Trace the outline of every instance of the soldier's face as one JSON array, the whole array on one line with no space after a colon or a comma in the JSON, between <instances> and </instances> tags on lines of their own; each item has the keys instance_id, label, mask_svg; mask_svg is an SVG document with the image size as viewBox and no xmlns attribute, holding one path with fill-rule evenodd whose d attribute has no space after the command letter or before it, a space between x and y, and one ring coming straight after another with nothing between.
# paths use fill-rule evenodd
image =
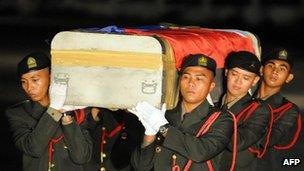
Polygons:
<instances>
[{"instance_id":1,"label":"soldier's face","mask_svg":"<svg viewBox=\"0 0 304 171\"><path fill-rule=\"evenodd\" d=\"M192 66L194 67L187 67L184 71L180 78L180 90L183 97L183 101L186 103L194 104L198 104L204 101L206 98L209 92L211 92L215 85L214 78L212 71L209 70L205 68L197 66Z\"/></svg>"},{"instance_id":2,"label":"soldier's face","mask_svg":"<svg viewBox=\"0 0 304 171\"><path fill-rule=\"evenodd\" d=\"M259 78L256 74L236 67L225 71L227 72L226 73L227 79L227 94L233 97L238 98L236 97L241 97L247 94L248 90L258 82Z\"/></svg>"},{"instance_id":3,"label":"soldier's face","mask_svg":"<svg viewBox=\"0 0 304 171\"><path fill-rule=\"evenodd\" d=\"M48 96L48 89L50 81L50 77L49 70L50 69L46 68L44 69L43 69L26 73L21 76L21 81L22 87L26 94L34 101L45 103L47 100L47 104L49 99Z\"/></svg>"},{"instance_id":4,"label":"soldier's face","mask_svg":"<svg viewBox=\"0 0 304 171\"><path fill-rule=\"evenodd\" d=\"M263 67L263 83L264 83L268 86L274 88L279 87L279 88L285 83L286 83L290 82L293 78L293 74L290 73L290 66L286 61L278 60L269 60Z\"/></svg>"}]
</instances>

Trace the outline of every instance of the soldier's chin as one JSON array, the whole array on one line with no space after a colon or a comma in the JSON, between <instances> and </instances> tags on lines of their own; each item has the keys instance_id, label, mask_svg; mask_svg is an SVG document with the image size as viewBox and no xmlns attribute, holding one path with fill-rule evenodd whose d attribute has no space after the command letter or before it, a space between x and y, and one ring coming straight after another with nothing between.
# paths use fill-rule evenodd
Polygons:
<instances>
[{"instance_id":1,"label":"soldier's chin","mask_svg":"<svg viewBox=\"0 0 304 171\"><path fill-rule=\"evenodd\" d=\"M41 99L37 96L30 96L31 100L34 101L39 101Z\"/></svg>"},{"instance_id":2,"label":"soldier's chin","mask_svg":"<svg viewBox=\"0 0 304 171\"><path fill-rule=\"evenodd\" d=\"M194 97L186 97L188 98L184 98L187 103L197 103L199 100L200 102L200 100Z\"/></svg>"}]
</instances>

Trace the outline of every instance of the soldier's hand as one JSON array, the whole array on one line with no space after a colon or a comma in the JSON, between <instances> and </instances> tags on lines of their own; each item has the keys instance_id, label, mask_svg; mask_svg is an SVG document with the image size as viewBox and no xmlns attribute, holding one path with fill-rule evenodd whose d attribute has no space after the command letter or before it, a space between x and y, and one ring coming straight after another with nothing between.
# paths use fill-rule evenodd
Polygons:
<instances>
[{"instance_id":1,"label":"soldier's hand","mask_svg":"<svg viewBox=\"0 0 304 171\"><path fill-rule=\"evenodd\" d=\"M145 135L156 135L158 131L154 130L152 126L151 126L143 119L142 114L138 112L135 108L131 108L133 109L128 109L128 111L136 115L144 127L145 129Z\"/></svg>"},{"instance_id":2,"label":"soldier's hand","mask_svg":"<svg viewBox=\"0 0 304 171\"><path fill-rule=\"evenodd\" d=\"M164 125L168 123L167 119L165 117L166 106L164 103L162 106L162 110L158 109L147 102L145 101L138 103L135 108L141 115L143 119L149 125L155 130L158 132L160 127L160 126Z\"/></svg>"},{"instance_id":3,"label":"soldier's hand","mask_svg":"<svg viewBox=\"0 0 304 171\"><path fill-rule=\"evenodd\" d=\"M50 86L49 90L50 100L50 107L56 109L56 110L60 110L63 106L66 98L67 88L67 81L65 82L59 82L53 81Z\"/></svg>"},{"instance_id":4,"label":"soldier's hand","mask_svg":"<svg viewBox=\"0 0 304 171\"><path fill-rule=\"evenodd\" d=\"M67 115L64 113L62 118L61 119L62 125L67 125L73 122L73 120L71 116L69 115Z\"/></svg>"},{"instance_id":5,"label":"soldier's hand","mask_svg":"<svg viewBox=\"0 0 304 171\"><path fill-rule=\"evenodd\" d=\"M98 115L101 113L100 109L95 107L92 107L91 109L91 113L92 117L95 121L99 121L100 119Z\"/></svg>"}]
</instances>

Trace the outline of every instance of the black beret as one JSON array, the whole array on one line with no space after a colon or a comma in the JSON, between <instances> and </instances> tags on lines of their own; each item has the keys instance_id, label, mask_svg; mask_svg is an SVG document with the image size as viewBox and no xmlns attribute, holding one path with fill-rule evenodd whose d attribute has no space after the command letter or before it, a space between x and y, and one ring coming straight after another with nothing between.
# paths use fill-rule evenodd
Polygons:
<instances>
[{"instance_id":1,"label":"black beret","mask_svg":"<svg viewBox=\"0 0 304 171\"><path fill-rule=\"evenodd\" d=\"M273 60L282 60L287 62L290 66L290 68L292 68L294 64L294 62L292 56L289 55L286 49L282 48L278 48L274 50L267 54L268 55L263 56L262 60L262 64L264 65L268 62L266 61Z\"/></svg>"},{"instance_id":2,"label":"black beret","mask_svg":"<svg viewBox=\"0 0 304 171\"><path fill-rule=\"evenodd\" d=\"M216 69L216 61L210 57L202 54L190 54L183 59L181 67L180 73L184 73L183 72L187 67L194 66L199 66L204 67L212 71L215 77Z\"/></svg>"},{"instance_id":3,"label":"black beret","mask_svg":"<svg viewBox=\"0 0 304 171\"><path fill-rule=\"evenodd\" d=\"M39 52L35 52L27 55L18 63L17 69L18 75L19 77L26 73L30 72L30 71L43 69L47 67L50 67L50 60L46 54Z\"/></svg>"},{"instance_id":4,"label":"black beret","mask_svg":"<svg viewBox=\"0 0 304 171\"><path fill-rule=\"evenodd\" d=\"M261 63L256 55L250 52L244 51L239 51L237 52L233 52L229 53L226 59L225 64L226 68L229 69L237 67L253 73L260 75L260 73Z\"/></svg>"}]
</instances>

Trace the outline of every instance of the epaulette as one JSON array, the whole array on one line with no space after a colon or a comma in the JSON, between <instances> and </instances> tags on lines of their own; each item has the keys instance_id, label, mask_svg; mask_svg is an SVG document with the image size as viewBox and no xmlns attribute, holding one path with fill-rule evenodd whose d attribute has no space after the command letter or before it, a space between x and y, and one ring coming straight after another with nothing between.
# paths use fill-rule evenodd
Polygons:
<instances>
[{"instance_id":1,"label":"epaulette","mask_svg":"<svg viewBox=\"0 0 304 171\"><path fill-rule=\"evenodd\" d=\"M30 100L26 99L28 100L24 100L22 101L17 103L10 106L8 107L10 108L14 108L18 107L27 103L30 103Z\"/></svg>"}]
</instances>

